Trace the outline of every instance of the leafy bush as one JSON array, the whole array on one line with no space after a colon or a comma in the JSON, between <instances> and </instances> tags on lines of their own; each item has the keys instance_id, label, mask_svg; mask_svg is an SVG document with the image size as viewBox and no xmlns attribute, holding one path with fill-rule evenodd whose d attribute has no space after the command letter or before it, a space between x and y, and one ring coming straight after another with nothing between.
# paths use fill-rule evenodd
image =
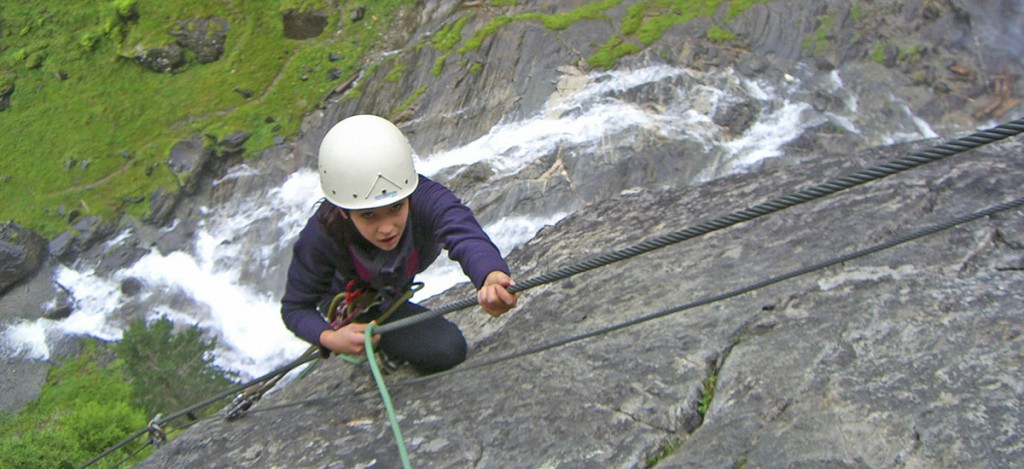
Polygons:
<instances>
[{"instance_id":1,"label":"leafy bush","mask_svg":"<svg viewBox=\"0 0 1024 469\"><path fill-rule=\"evenodd\" d=\"M82 354L51 370L39 397L18 414L0 419L0 467L58 467L82 464L146 426L148 421L145 412L131 405L131 387L123 377L119 360L105 366L103 353L95 341L89 340ZM142 448L142 441L124 447L116 458L120 460Z\"/></svg>"},{"instance_id":2,"label":"leafy bush","mask_svg":"<svg viewBox=\"0 0 1024 469\"><path fill-rule=\"evenodd\" d=\"M213 363L211 356L216 341L206 341L197 325L175 333L173 323L165 317L148 324L140 319L127 328L121 341L114 346L117 358L92 339L86 340L83 352L51 370L39 397L17 415L0 414L0 468L79 466L148 426L149 420L157 414L169 415L221 392L232 384ZM103 467L146 456L146 440L138 438L96 464ZM195 413L200 416L216 412L221 406L212 405Z\"/></svg>"},{"instance_id":3,"label":"leafy bush","mask_svg":"<svg viewBox=\"0 0 1024 469\"><path fill-rule=\"evenodd\" d=\"M232 382L226 378L224 372L212 362L212 352L216 344L215 340L206 341L200 328L196 324L174 334L174 323L164 316L148 325L143 319L136 320L124 331L122 339L117 345L116 349L133 388L134 402L137 406L145 409L148 415L164 414L169 415L218 394L231 386ZM197 412L197 416L209 415L220 409L213 405Z\"/></svg>"}]
</instances>

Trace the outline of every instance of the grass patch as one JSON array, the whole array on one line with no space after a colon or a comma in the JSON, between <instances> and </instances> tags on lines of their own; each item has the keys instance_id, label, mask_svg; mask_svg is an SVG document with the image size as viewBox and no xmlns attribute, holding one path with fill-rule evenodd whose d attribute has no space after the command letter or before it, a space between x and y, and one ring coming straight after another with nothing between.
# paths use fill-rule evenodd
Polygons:
<instances>
[{"instance_id":1,"label":"grass patch","mask_svg":"<svg viewBox=\"0 0 1024 469\"><path fill-rule=\"evenodd\" d=\"M646 459L646 467L650 468L655 466L672 454L679 448L679 443L674 437L669 437L664 440L655 453Z\"/></svg>"},{"instance_id":2,"label":"grass patch","mask_svg":"<svg viewBox=\"0 0 1024 469\"><path fill-rule=\"evenodd\" d=\"M884 64L886 56L886 49L887 45L885 41L877 42L869 55L870 59L874 62L880 64Z\"/></svg>"},{"instance_id":3,"label":"grass patch","mask_svg":"<svg viewBox=\"0 0 1024 469\"><path fill-rule=\"evenodd\" d=\"M713 42L728 42L732 41L736 39L735 33L725 29L716 26L711 28L707 33L708 39Z\"/></svg>"},{"instance_id":4,"label":"grass patch","mask_svg":"<svg viewBox=\"0 0 1024 469\"><path fill-rule=\"evenodd\" d=\"M700 17L711 17L725 0L648 0L634 4L627 9L627 13L622 22L621 34L611 38L593 55L587 61L592 65L608 69L612 67L621 57L638 52L662 37L666 31L675 25L685 23ZM727 18L731 19L758 3L763 3L767 0L729 1ZM709 37L713 40L731 40L735 38L731 33L717 26L714 31L709 31Z\"/></svg>"},{"instance_id":5,"label":"grass patch","mask_svg":"<svg viewBox=\"0 0 1024 469\"><path fill-rule=\"evenodd\" d=\"M225 0L217 2L113 0L74 2L40 0L31 2L6 2L0 10L0 95L10 94L9 107L0 113L0 195L4 202L0 221L12 220L49 238L65 231L80 217L91 216L114 221L124 214L144 219L149 209L148 198L159 187L165 194L177 190L178 180L165 165L171 146L180 141L200 134L215 142L238 130L251 133L245 149L249 156L298 133L303 116L313 110L334 86L366 69L368 75L381 64L365 62L366 54L379 44L400 7L417 3L412 0L381 0L373 2L310 0ZM610 69L620 57L642 51L673 25L714 13L724 0L646 0L629 6L619 31L586 60L593 65ZM501 28L516 21L535 21L556 32L584 20L609 20L609 11L623 0L598 0L560 14L527 13L496 18L464 37L471 13L446 24L425 44L441 52L431 71L439 76L452 54L470 53ZM219 60L202 65L190 51L185 53L186 63L173 73L156 73L135 62L139 51L175 44L173 29L193 26L196 19L220 18L227 22L225 50ZM293 40L283 37L282 11L321 9L329 16L325 32L315 39ZM764 0L741 0L729 2L729 18ZM395 65L384 80L395 84L407 70ZM350 14L364 4L367 8L363 20L352 23ZM365 82L348 91L346 99L362 96ZM463 61L472 73L480 73L486 64ZM517 2L494 0L492 6L513 6ZM339 80L326 79L332 68ZM414 103L407 100L398 107L404 110ZM326 59L333 54L342 58L334 63ZM423 93L419 89L408 98L417 99ZM724 39L723 28L712 37Z\"/></svg>"},{"instance_id":6,"label":"grass patch","mask_svg":"<svg viewBox=\"0 0 1024 469\"><path fill-rule=\"evenodd\" d=\"M697 411L702 417L705 416L714 398L717 382L717 373L712 373L707 376L702 384L702 390L701 395L698 400L698 404Z\"/></svg>"},{"instance_id":7,"label":"grass patch","mask_svg":"<svg viewBox=\"0 0 1024 469\"><path fill-rule=\"evenodd\" d=\"M427 90L427 86L425 85L418 88L397 108L391 113L398 114L406 110L416 102L422 94Z\"/></svg>"},{"instance_id":8,"label":"grass patch","mask_svg":"<svg viewBox=\"0 0 1024 469\"><path fill-rule=\"evenodd\" d=\"M0 467L77 467L147 425L148 418L142 409L133 405L131 385L122 374L120 361L112 361L94 341L89 341L83 353L59 366L52 368L38 398L16 415L0 414ZM139 450L138 458L145 457L150 452L140 439L111 456L117 459L122 459Z\"/></svg>"},{"instance_id":9,"label":"grass patch","mask_svg":"<svg viewBox=\"0 0 1024 469\"><path fill-rule=\"evenodd\" d=\"M253 133L246 145L249 155L271 146L275 138L297 134L302 116L311 111L337 82L326 80L327 68L339 68L343 79L359 72L365 53L373 48L397 9L412 0L375 1L362 21L351 24L346 13L360 4L354 1L340 1L340 8L330 8L328 25L318 39L300 41L284 38L280 2L265 0L209 2L116 0L107 2L70 2L43 0L28 2L6 2L0 12L0 91L12 89L9 108L0 113L0 126L7 130L0 135L0 197L4 202L0 220L12 220L50 237L68 229L70 210L112 220L124 213L144 217L149 205L141 202L157 188L174 191L178 183L163 163L172 144L199 133L219 139L239 129ZM188 52L186 65L178 73L164 74L147 70L133 59L137 50L174 43L169 31L196 18L222 18L228 22L224 52L219 60L202 65ZM300 9L317 8L324 1L291 1L288 6ZM333 63L325 59L333 52L345 58Z\"/></svg>"},{"instance_id":10,"label":"grass patch","mask_svg":"<svg viewBox=\"0 0 1024 469\"><path fill-rule=\"evenodd\" d=\"M815 56L820 56L833 50L833 45L829 37L835 31L835 18L826 16L819 18L819 24L815 31L810 35L805 37L802 45L804 49L810 52Z\"/></svg>"},{"instance_id":11,"label":"grass patch","mask_svg":"<svg viewBox=\"0 0 1024 469\"><path fill-rule=\"evenodd\" d=\"M16 415L0 412L0 468L77 467L148 426L149 421L157 415L168 416L219 393L234 384L211 360L216 341L204 339L202 331L196 324L173 333L174 324L165 317L147 324L140 319L130 325L119 342L106 344L93 339L84 339L82 352L51 368L38 397ZM140 461L152 451L143 435L97 462L97 467L118 467ZM232 398L195 410L188 418L202 418L213 415ZM183 418L163 423L164 430L172 437L191 421Z\"/></svg>"}]
</instances>

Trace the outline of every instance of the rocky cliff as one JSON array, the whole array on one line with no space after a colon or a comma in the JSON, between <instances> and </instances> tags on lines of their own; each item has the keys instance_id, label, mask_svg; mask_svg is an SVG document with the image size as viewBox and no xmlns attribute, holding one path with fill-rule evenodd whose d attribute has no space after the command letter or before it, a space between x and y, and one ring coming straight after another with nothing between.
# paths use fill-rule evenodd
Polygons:
<instances>
[{"instance_id":1,"label":"rocky cliff","mask_svg":"<svg viewBox=\"0 0 1024 469\"><path fill-rule=\"evenodd\" d=\"M1022 251L1021 210L1007 212L870 256L636 326L490 366L473 366L734 289L1021 195L1021 144L1018 138L721 232L524 293L517 312L495 321L474 310L450 315L466 330L474 352L464 371L421 381L407 368L388 378L413 465L427 467L635 467L657 462L664 467L891 466L1004 466L1020 459L1021 341L1019 322ZM706 70L730 64L739 72L785 80L786 71L812 66L805 80L842 67L846 91L823 85L806 97L820 110L847 105L852 94L863 100L857 127L914 125L874 118L902 114L907 103L946 134L978 118L988 92L970 83L980 64L971 10L956 2L872 3L871 14L848 2L770 2L728 22L743 39L743 48L724 47L696 39L726 16L674 29L645 53L623 60L628 64L667 60ZM756 171L691 187L637 190L637 174L654 189L687 171L666 167L666 155L700 153L699 144L634 133L606 153L594 173L554 154L532 173L544 178L488 179L488 169L472 173L488 182L463 189L507 196L543 186L545 197L512 201L505 205L550 199L581 210L512 254L509 259L521 279L753 204L912 151L908 145L851 153L883 144L831 122L793 142L785 156ZM142 465L393 467L399 463L394 440L366 369L332 361L260 402L257 411L235 422L201 422L161 449ZM512 60L486 60L485 74L446 69L438 79L452 85L443 96L425 96L406 126L419 149L470 140L498 123L501 116L543 109L548 87L571 88L574 75L584 76L579 52L613 31L615 21L593 20L554 34L528 22L500 31L489 43L494 57L514 56ZM882 48L878 62L867 57L876 50L867 33L920 40L928 61L911 60L895 41ZM387 109L388 93L378 92L325 111L323 123L360 109ZM742 134L745 114L758 113L756 102L741 102L722 110L720 121ZM443 1L426 7L419 19L440 22L467 5ZM647 92L656 104L659 93L688 85L673 79ZM808 47L806 41L826 24L827 48ZM435 306L470 293L463 289L434 300ZM403 78L404 90L430 78ZM882 97L891 91L908 100L896 103ZM309 126L314 143L322 123ZM487 196L469 198L489 208Z\"/></svg>"},{"instance_id":2,"label":"rocky cliff","mask_svg":"<svg viewBox=\"0 0 1024 469\"><path fill-rule=\"evenodd\" d=\"M674 449L663 465L1000 466L1020 458L1020 323L1021 216L1017 210L765 289L544 353L412 384L410 369L388 378L416 466L639 466ZM803 103L816 124L785 147L784 156L727 179L729 153L704 141L642 128L610 134L595 146L561 146L513 176L485 163L440 175L488 222L514 214L580 210L509 257L518 278L525 278L758 202L911 151L909 146L882 148L899 135L952 135L1021 114L1019 83L1022 5L1006 0L976 6L957 1L767 1L732 17L727 3L712 15L674 26L638 53L623 57L611 72L660 65L687 69L640 89L610 91L654 115L691 113L706 117L693 125L714 141L740 141L761 116L782 105L746 88L753 82L783 90L802 82L786 99ZM505 121L540 113L572 115L560 99L605 77L588 59L617 33L638 2L627 1L559 30L531 20L512 21L484 39L479 48L449 57L435 75L442 52L424 45L441 28L465 17L466 37L498 18L527 13L564 13L591 2L471 2L451 0L419 3L382 42L380 59L366 67L357 96L342 87L305 121L302 134L247 161L258 177L221 177L239 158L223 159L194 178L197 193L160 209L177 222L167 231L139 225L119 249L75 247L85 255L60 262L93 263L98 275L129 265L150 248L170 252L186 244L212 204L234 205L240 194L257 193L311 163L321 136L342 116L365 111L389 116L400 123L421 155L471 142ZM828 199L529 292L515 313L495 322L475 311L454 314L474 345L470 365L719 293L847 251L880 242L899 233L1019 195L1021 148L1018 138ZM395 466L394 442L365 370L333 361L261 402L255 412L236 422L201 422L155 453L146 466ZM52 302L52 257L33 281L14 286L0 305ZM280 269L244 273L268 292L281 287ZM262 243L276 219L248 227ZM717 101L695 90L723 90L741 98ZM665 104L677 93L690 93L687 108ZM708 39L715 27L736 35L729 41ZM287 253L251 265L287 265ZM435 301L434 305L468 294L461 289ZM422 87L424 92L407 108L401 105ZM672 13L650 10L645 22ZM126 317L145 310L145 305L130 305ZM40 367L17 365L27 374Z\"/></svg>"},{"instance_id":3,"label":"rocky cliff","mask_svg":"<svg viewBox=\"0 0 1024 469\"><path fill-rule=\"evenodd\" d=\"M494 321L476 309L448 316L466 328L473 350L465 370L417 383L414 371L403 368L387 379L415 467L638 467L663 454L662 467L1009 467L1023 458L1021 412L1024 332L1020 316L1024 298L1024 211L1019 208L751 292L552 349L485 366L474 365L715 296L854 251L1024 195L1024 141L1017 137L679 244L525 292L516 312ZM202 421L157 451L143 466L396 467L396 445L366 368L334 359L259 403L256 411L236 421ZM625 194L599 202L543 232L508 258L520 278L530 277L659 235L682 229L905 154L913 147L903 146L852 154L818 154L789 166L783 158L760 172L721 179L696 187ZM465 289L441 301L470 294Z\"/></svg>"}]
</instances>

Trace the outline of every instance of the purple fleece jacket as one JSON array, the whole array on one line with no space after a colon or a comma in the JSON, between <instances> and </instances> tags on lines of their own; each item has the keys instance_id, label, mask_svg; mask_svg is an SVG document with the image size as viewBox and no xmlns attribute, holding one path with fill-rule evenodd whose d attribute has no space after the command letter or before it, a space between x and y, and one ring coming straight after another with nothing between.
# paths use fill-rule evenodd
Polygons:
<instances>
[{"instance_id":1,"label":"purple fleece jacket","mask_svg":"<svg viewBox=\"0 0 1024 469\"><path fill-rule=\"evenodd\" d=\"M403 236L410 236L418 253L420 261L416 273L422 272L438 257L442 247L447 250L451 259L457 261L478 290L491 271L509 272L509 268L497 249L468 208L447 188L421 175L416 189L410 197L410 220ZM284 324L299 337L318 346L320 334L331 327L316 309L318 304L344 290L350 278L359 278L345 240L328 234L314 215L307 222L294 246L281 311ZM384 252L372 247L368 253Z\"/></svg>"}]
</instances>

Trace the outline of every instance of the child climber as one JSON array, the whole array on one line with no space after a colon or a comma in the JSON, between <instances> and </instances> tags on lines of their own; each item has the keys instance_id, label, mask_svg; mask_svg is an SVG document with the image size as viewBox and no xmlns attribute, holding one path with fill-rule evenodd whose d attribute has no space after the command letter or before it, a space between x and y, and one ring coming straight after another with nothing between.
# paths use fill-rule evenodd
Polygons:
<instances>
[{"instance_id":1,"label":"child climber","mask_svg":"<svg viewBox=\"0 0 1024 469\"><path fill-rule=\"evenodd\" d=\"M411 147L402 132L389 121L373 115L357 115L338 122L323 138L319 151L318 172L325 197L305 226L294 246L281 311L285 325L302 339L338 354L357 355L364 353L364 333L368 323L377 319L384 311L394 311L385 319L392 322L427 310L410 302L394 304L410 289L414 276L428 267L445 248L478 290L477 299L483 309L497 318L515 306L517 298L507 290L512 283L509 268L468 207L442 185L414 172ZM443 317L435 317L375 337L379 349L392 361L406 361L426 373L450 369L466 359L467 344L458 327ZM319 310L339 292L354 291L377 296L382 302L348 321L328 324Z\"/></svg>"}]
</instances>

